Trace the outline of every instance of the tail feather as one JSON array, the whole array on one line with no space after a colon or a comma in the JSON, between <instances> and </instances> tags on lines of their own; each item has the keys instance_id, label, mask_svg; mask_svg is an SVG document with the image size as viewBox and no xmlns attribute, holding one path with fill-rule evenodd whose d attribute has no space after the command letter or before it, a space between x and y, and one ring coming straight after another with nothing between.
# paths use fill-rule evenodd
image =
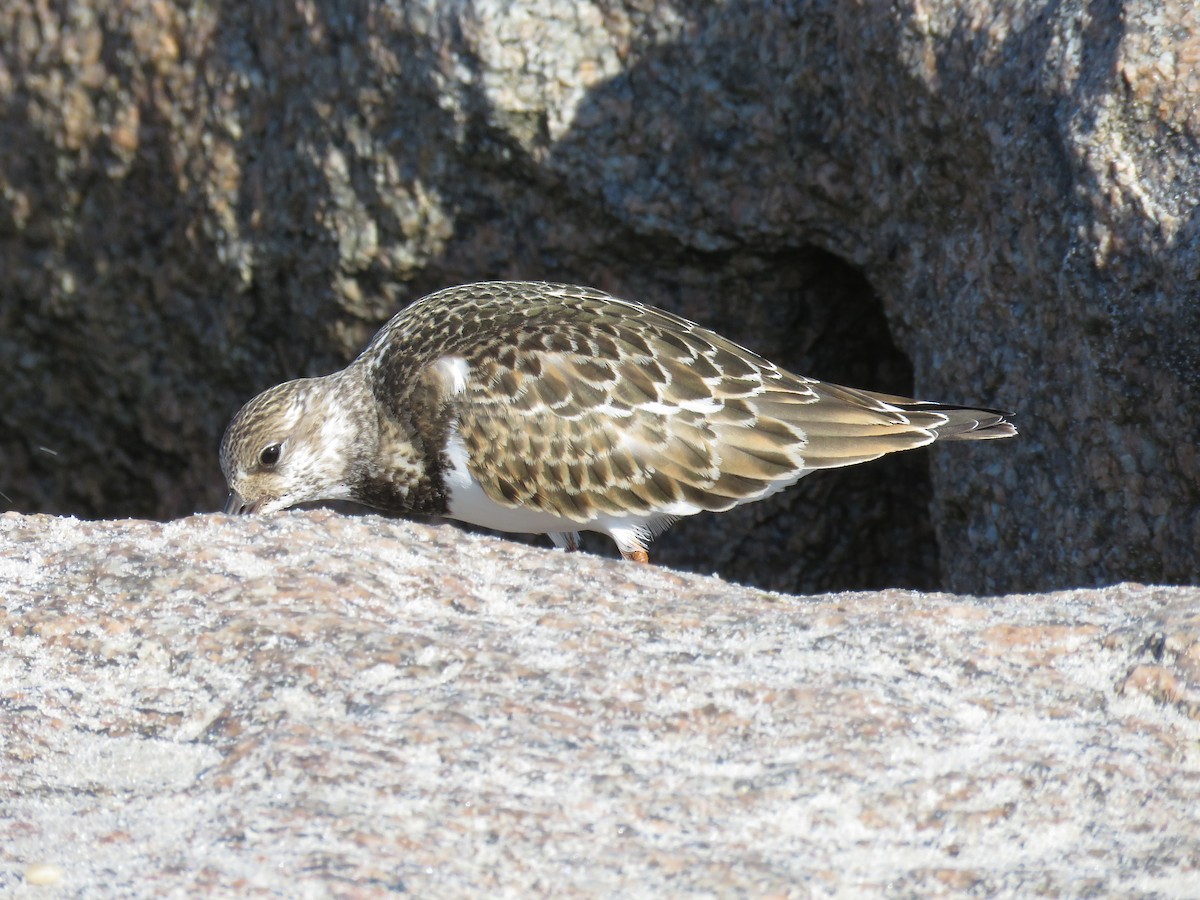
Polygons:
<instances>
[{"instance_id":1,"label":"tail feather","mask_svg":"<svg viewBox=\"0 0 1200 900\"><path fill-rule=\"evenodd\" d=\"M1008 419L1013 413L993 409L910 401L903 404L893 404L906 412L931 412L945 417L947 421L932 428L939 440L986 440L1012 437L1018 434L1017 429Z\"/></svg>"}]
</instances>

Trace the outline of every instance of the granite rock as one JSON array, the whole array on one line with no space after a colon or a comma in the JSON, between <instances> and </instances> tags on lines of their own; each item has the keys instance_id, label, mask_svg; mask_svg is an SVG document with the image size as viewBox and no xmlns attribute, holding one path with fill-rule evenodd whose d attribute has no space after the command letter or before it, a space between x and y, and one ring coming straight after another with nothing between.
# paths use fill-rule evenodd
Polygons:
<instances>
[{"instance_id":1,"label":"granite rock","mask_svg":"<svg viewBox=\"0 0 1200 900\"><path fill-rule=\"evenodd\" d=\"M161 3L12 0L0 9L0 427L0 500L21 511L169 518L220 505L215 447L225 421L247 397L276 382L341 366L400 305L445 284L500 276L585 282L685 313L804 373L868 387L1017 409L1023 433L1018 444L925 454L813 479L759 506L688 523L659 544L664 561L781 590L900 586L991 593L1115 582L1200 582L1200 463L1194 440L1200 373L1197 105L1200 22L1187 0L1045 4L943 0L872 4L779 0L686 4L617 0L506 2Z\"/></svg>"},{"instance_id":2,"label":"granite rock","mask_svg":"<svg viewBox=\"0 0 1200 900\"><path fill-rule=\"evenodd\" d=\"M801 597L767 593L700 576L535 548L446 528L311 511L250 520L204 515L166 524L0 515L0 893L10 896L286 895L295 897L450 896L883 896L1194 896L1200 873L1200 634L1197 589L1129 585L1037 595L975 597L896 590Z\"/></svg>"}]
</instances>

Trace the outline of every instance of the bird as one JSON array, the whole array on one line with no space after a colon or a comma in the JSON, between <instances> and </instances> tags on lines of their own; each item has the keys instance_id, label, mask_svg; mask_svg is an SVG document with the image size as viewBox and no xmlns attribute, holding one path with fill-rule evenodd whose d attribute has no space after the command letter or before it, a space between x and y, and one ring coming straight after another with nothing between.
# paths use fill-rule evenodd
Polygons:
<instances>
[{"instance_id":1,"label":"bird","mask_svg":"<svg viewBox=\"0 0 1200 900\"><path fill-rule=\"evenodd\" d=\"M267 514L312 501L348 500L386 512L441 516L508 533L547 534L558 548L579 549L581 531L605 533L628 561L648 562L650 541L677 520L703 512L719 512L773 495L814 471L858 464L941 440L984 440L1016 436L1010 413L987 408L936 403L847 387L792 373L712 331L667 311L586 287L545 282L490 281L445 288L422 298L393 315L352 363L333 374L287 381L252 398L230 421L220 445L220 464L229 488L225 514Z\"/></svg>"}]
</instances>

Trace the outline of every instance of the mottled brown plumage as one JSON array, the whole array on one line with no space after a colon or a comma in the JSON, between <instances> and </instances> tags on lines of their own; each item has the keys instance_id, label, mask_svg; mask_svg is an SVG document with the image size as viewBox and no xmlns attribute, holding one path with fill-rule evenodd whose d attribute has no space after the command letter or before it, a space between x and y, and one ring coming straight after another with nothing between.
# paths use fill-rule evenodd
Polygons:
<instances>
[{"instance_id":1,"label":"mottled brown plumage","mask_svg":"<svg viewBox=\"0 0 1200 900\"><path fill-rule=\"evenodd\" d=\"M549 533L560 546L575 546L579 530L607 532L627 556L642 558L653 534L681 515L722 510L769 495L816 469L856 464L941 439L971 440L1010 437L1017 432L999 411L936 404L828 384L788 372L706 329L672 314L581 287L541 283L497 282L454 287L421 299L394 317L349 367L328 377L286 383L257 397L233 419L222 443L221 462L232 493L228 511L271 511L309 500L345 498L388 510L441 514L504 530Z\"/></svg>"}]
</instances>

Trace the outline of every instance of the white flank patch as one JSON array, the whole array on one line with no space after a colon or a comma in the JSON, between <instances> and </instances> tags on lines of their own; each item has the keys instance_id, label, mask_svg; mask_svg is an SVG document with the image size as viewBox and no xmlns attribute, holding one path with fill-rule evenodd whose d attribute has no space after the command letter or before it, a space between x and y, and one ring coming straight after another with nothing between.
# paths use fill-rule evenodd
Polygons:
<instances>
[{"instance_id":1,"label":"white flank patch","mask_svg":"<svg viewBox=\"0 0 1200 900\"><path fill-rule=\"evenodd\" d=\"M451 518L503 532L560 535L583 530L607 534L624 552L644 548L664 520L692 515L703 510L691 504L675 503L670 508L651 515L601 515L589 522L582 523L541 511L520 507L514 508L497 503L488 496L481 485L470 472L466 447L460 436L453 429L445 449L452 468L445 473L445 481L448 492L448 514Z\"/></svg>"},{"instance_id":2,"label":"white flank patch","mask_svg":"<svg viewBox=\"0 0 1200 900\"><path fill-rule=\"evenodd\" d=\"M452 468L445 473L445 482L449 492L448 515L454 519L505 532L543 534L554 532L572 532L580 528L580 524L559 516L525 508L504 506L491 499L480 484L470 472L466 447L456 430L452 429L446 450Z\"/></svg>"},{"instance_id":3,"label":"white flank patch","mask_svg":"<svg viewBox=\"0 0 1200 900\"><path fill-rule=\"evenodd\" d=\"M463 357L448 355L439 359L433 364L438 373L450 386L450 391L452 395L465 393L467 386L467 381L470 371L469 365Z\"/></svg>"}]
</instances>

